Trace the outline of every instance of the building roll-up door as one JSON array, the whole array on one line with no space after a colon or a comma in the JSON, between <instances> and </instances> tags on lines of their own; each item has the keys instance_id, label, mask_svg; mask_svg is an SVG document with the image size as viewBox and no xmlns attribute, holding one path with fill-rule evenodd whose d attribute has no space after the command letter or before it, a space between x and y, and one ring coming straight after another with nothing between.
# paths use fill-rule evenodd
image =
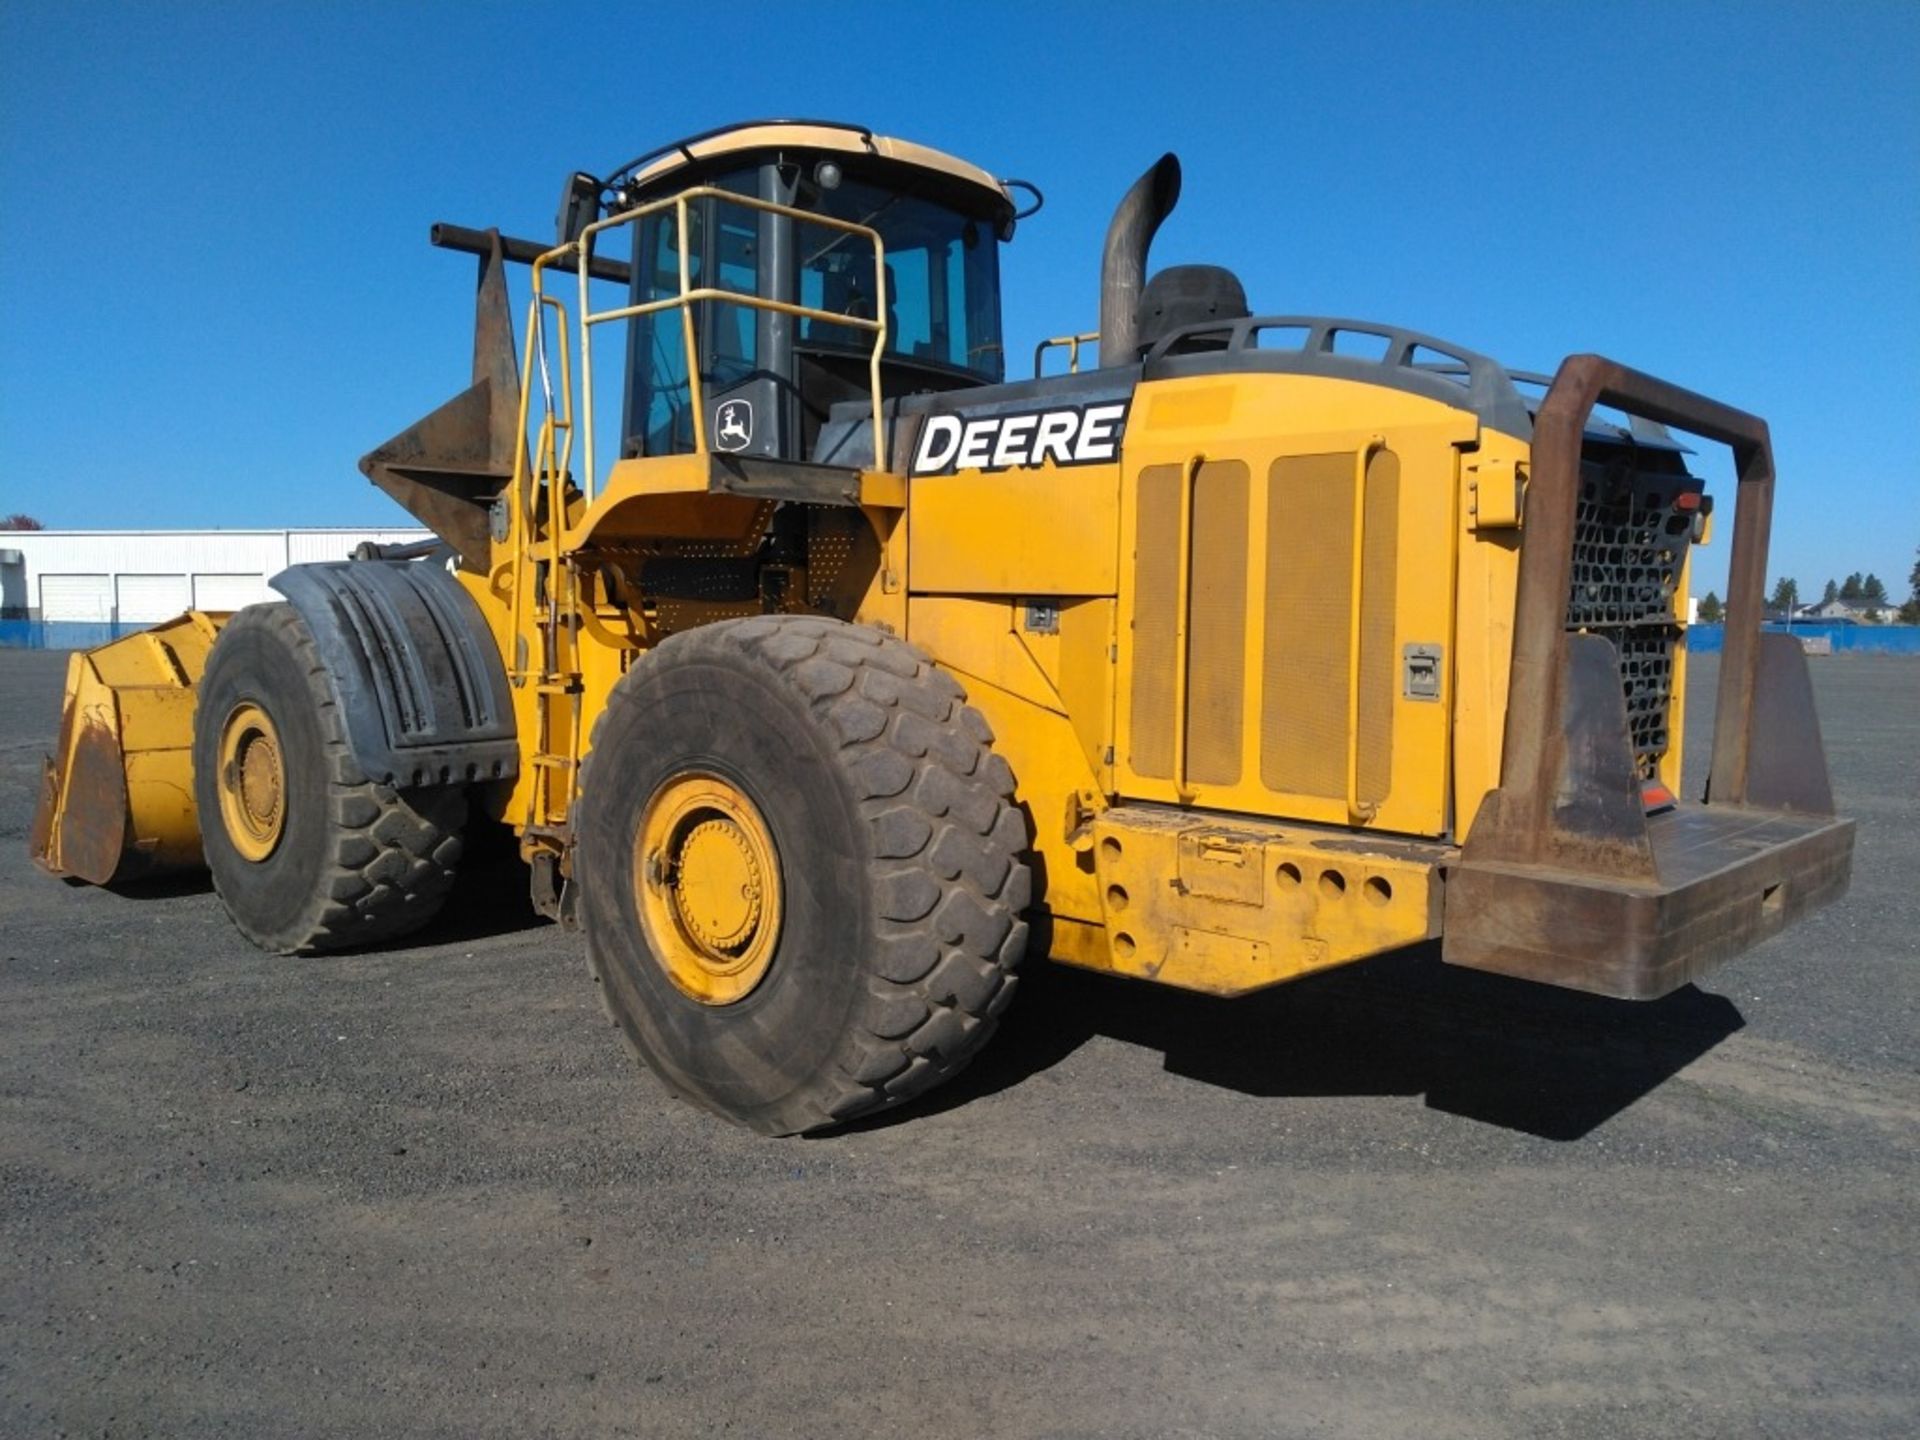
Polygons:
<instances>
[{"instance_id":1,"label":"building roll-up door","mask_svg":"<svg viewBox=\"0 0 1920 1440\"><path fill-rule=\"evenodd\" d=\"M195 574L192 579L194 608L216 612L232 612L250 605L278 598L270 589L264 576L256 574Z\"/></svg>"},{"instance_id":2,"label":"building roll-up door","mask_svg":"<svg viewBox=\"0 0 1920 1440\"><path fill-rule=\"evenodd\" d=\"M41 574L40 579L40 618L45 621L107 623L113 620L113 591L111 579L107 574Z\"/></svg>"},{"instance_id":3,"label":"building roll-up door","mask_svg":"<svg viewBox=\"0 0 1920 1440\"><path fill-rule=\"evenodd\" d=\"M188 577L183 574L121 574L115 577L117 604L117 619L122 622L151 623L169 619L188 609L192 605Z\"/></svg>"}]
</instances>

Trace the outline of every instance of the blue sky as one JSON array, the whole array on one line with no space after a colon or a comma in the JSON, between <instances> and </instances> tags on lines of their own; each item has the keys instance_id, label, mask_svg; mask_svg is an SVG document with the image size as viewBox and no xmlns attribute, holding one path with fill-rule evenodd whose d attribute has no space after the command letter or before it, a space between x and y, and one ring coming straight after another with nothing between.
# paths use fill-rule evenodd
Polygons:
<instances>
[{"instance_id":1,"label":"blue sky","mask_svg":"<svg viewBox=\"0 0 1920 1440\"><path fill-rule=\"evenodd\" d=\"M1094 320L1098 250L1107 215L1129 181L1165 148L1183 156L1186 193L1154 260L1223 262L1240 272L1256 311L1329 313L1396 321L1534 369L1594 349L1767 416L1781 469L1772 569L1810 589L1859 568L1904 591L1920 521L1920 4L1759 5L862 5L118 5L7 0L0 8L0 258L9 279L0 334L0 512L23 508L60 527L392 523L400 513L358 475L356 458L464 384L470 338L472 263L428 248L426 226L440 219L546 235L562 176L731 119L783 114L843 116L1041 183L1049 199L1004 257L1010 356ZM1724 575L1725 543L1702 556L1698 592Z\"/></svg>"}]
</instances>

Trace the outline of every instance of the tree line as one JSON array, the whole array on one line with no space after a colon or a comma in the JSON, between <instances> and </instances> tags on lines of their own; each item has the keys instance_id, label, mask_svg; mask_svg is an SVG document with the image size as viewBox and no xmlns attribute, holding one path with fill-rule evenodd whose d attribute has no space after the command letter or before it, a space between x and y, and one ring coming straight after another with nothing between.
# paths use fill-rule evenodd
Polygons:
<instances>
[{"instance_id":1,"label":"tree line","mask_svg":"<svg viewBox=\"0 0 1920 1440\"><path fill-rule=\"evenodd\" d=\"M1920 624L1920 557L1908 577L1909 593L1905 601L1894 607L1884 582L1875 574L1854 572L1843 581L1827 580L1819 604L1823 605L1837 599L1862 611L1863 618L1876 623L1886 619L1890 610L1900 624ZM1794 577L1782 576L1776 582L1768 601L1770 611L1791 615L1802 603L1798 582ZM1717 623L1724 619L1725 606L1716 593L1709 591L1699 605L1699 619L1705 623Z\"/></svg>"}]
</instances>

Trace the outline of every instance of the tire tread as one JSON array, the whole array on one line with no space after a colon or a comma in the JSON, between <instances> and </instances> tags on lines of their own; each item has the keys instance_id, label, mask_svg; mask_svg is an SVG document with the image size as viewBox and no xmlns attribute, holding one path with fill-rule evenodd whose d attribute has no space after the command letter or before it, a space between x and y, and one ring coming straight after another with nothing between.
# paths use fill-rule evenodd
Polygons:
<instances>
[{"instance_id":1,"label":"tire tread","mask_svg":"<svg viewBox=\"0 0 1920 1440\"><path fill-rule=\"evenodd\" d=\"M228 905L235 924L253 943L280 954L308 954L376 944L412 933L435 918L452 887L462 851L467 805L463 788L447 787L403 793L366 778L353 756L328 674L309 630L290 603L272 603L243 609L226 627L258 627L270 632L300 667L317 717L328 780L328 852L308 907L296 923L275 936L261 933Z\"/></svg>"},{"instance_id":2,"label":"tire tread","mask_svg":"<svg viewBox=\"0 0 1920 1440\"><path fill-rule=\"evenodd\" d=\"M1016 803L1012 770L991 750L992 731L958 684L922 651L876 629L813 616L782 615L713 623L665 640L655 655L750 666L776 679L799 700L838 751L839 765L865 823L876 935L863 938L868 971L861 1002L833 1060L770 1114L742 1118L767 1133L803 1133L836 1126L919 1096L961 1070L990 1039L1011 995L1028 940L1024 911L1031 891L1026 818ZM597 750L589 750L581 788L590 795ZM607 990L589 934L589 964L604 996ZM629 698L616 685L601 721ZM630 1024L621 1024L629 1043L645 1058Z\"/></svg>"}]
</instances>

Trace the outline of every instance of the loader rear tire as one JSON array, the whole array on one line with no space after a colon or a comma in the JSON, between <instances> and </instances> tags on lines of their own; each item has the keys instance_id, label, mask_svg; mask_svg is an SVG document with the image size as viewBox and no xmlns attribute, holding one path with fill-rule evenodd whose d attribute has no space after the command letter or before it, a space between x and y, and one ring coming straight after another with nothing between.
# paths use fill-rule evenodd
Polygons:
<instances>
[{"instance_id":1,"label":"loader rear tire","mask_svg":"<svg viewBox=\"0 0 1920 1440\"><path fill-rule=\"evenodd\" d=\"M873 629L810 616L773 616L712 623L662 642L619 682L599 720L583 776L575 869L591 969L607 1008L638 1055L678 1095L764 1134L821 1130L914 1098L963 1068L988 1040L1012 996L1027 943L1028 830L1006 762L992 752L990 731L956 683L910 646Z\"/></svg>"},{"instance_id":2,"label":"loader rear tire","mask_svg":"<svg viewBox=\"0 0 1920 1440\"><path fill-rule=\"evenodd\" d=\"M461 851L467 802L461 787L444 787L403 792L368 780L353 758L329 679L307 626L289 604L277 603L245 608L225 626L210 654L198 691L193 752L195 796L205 856L215 887L237 929L258 947L279 954L301 954L371 945L408 934L433 919L451 888ZM231 753L240 742L266 746L256 767L279 780L259 787L264 799L236 798L243 761Z\"/></svg>"}]
</instances>

